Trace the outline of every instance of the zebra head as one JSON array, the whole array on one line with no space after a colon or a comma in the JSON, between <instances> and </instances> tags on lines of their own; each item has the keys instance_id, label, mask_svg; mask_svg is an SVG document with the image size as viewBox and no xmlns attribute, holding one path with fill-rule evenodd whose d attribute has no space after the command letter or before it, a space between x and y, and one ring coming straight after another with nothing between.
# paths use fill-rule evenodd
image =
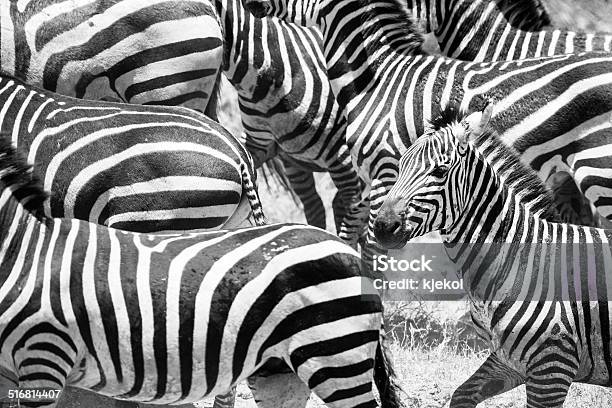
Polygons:
<instances>
[{"instance_id":1,"label":"zebra head","mask_svg":"<svg viewBox=\"0 0 612 408\"><path fill-rule=\"evenodd\" d=\"M441 231L443 234L452 227L462 214L469 200L468 188L470 179L478 176L473 165L478 158L476 151L469 142L479 137L487 127L492 114L492 104L488 104L484 111L474 113L461 119L460 112L453 112L451 119L441 127L436 126L419 138L401 157L398 177L379 211L374 224L374 233L379 243L387 248L400 248L409 240L433 231Z\"/></svg>"}]
</instances>

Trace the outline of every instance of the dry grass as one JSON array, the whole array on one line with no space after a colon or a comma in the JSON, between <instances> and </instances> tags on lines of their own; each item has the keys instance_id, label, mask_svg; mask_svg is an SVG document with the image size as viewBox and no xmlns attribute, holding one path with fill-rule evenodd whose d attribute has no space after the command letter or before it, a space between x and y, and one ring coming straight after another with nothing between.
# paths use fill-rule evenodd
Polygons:
<instances>
[{"instance_id":1,"label":"dry grass","mask_svg":"<svg viewBox=\"0 0 612 408\"><path fill-rule=\"evenodd\" d=\"M452 394L456 388L472 374L487 357L486 352L458 352L455 348L441 347L430 349L424 348L406 349L395 346L392 352L397 370L401 379L401 386L407 394L406 405L411 408L435 408L447 406ZM564 408L602 408L612 406L612 390L581 384L573 384ZM523 408L526 402L524 386L517 388L479 404L479 408Z\"/></svg>"},{"instance_id":2,"label":"dry grass","mask_svg":"<svg viewBox=\"0 0 612 408\"><path fill-rule=\"evenodd\" d=\"M387 305L387 326L393 329L389 337L393 339L392 352L402 387L407 393L406 403L408 407L423 408L443 407L447 405L453 391L478 368L487 356L486 351L474 338L469 328L458 316L464 316L465 307L456 302L430 304L423 307L412 305L405 306L394 304ZM605 0L544 0L555 25L564 28L612 32L612 4ZM301 208L296 206L286 192L276 186L263 186L260 182L260 194L268 219L273 222L305 222ZM612 390L599 387L577 384L571 388L565 408L595 408L612 407ZM516 408L525 406L525 391L522 387L489 400L478 406L489 408ZM241 132L233 88L225 87L222 121L234 132ZM328 176L317 176L317 188L325 203L330 203L335 190ZM241 385L238 390L237 408L256 407L246 386ZM427 37L429 49L436 50L436 45L431 36ZM323 406L314 397L309 404L309 408ZM328 205L327 226L332 229L331 210Z\"/></svg>"},{"instance_id":3,"label":"dry grass","mask_svg":"<svg viewBox=\"0 0 612 408\"><path fill-rule=\"evenodd\" d=\"M423 347L408 348L402 347L396 343L391 345L391 352L399 379L399 383L406 395L404 402L407 408L438 408L447 407L454 390L474 372L487 357L486 352L462 351L443 345L431 348ZM569 408L606 408L612 406L612 390L599 387L581 384L573 384L564 407ZM523 408L526 402L525 387L522 386L481 403L478 408ZM255 408L256 404L246 384L239 384L236 402L236 408ZM326 406L318 399L313 394L306 408L320 408ZM200 405L207 408L212 407L212 401L208 401Z\"/></svg>"}]
</instances>

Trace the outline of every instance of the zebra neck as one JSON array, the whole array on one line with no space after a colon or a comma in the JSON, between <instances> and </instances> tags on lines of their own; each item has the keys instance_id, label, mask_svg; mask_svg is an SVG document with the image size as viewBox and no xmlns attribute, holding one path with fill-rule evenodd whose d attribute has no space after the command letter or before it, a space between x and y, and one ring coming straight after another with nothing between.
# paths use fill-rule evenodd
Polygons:
<instances>
[{"instance_id":1,"label":"zebra neck","mask_svg":"<svg viewBox=\"0 0 612 408\"><path fill-rule=\"evenodd\" d=\"M515 164L499 173L497 172L499 161L507 160L507 156L494 154L485 158L480 152L470 149L472 155L477 156L465 160L472 163L470 172L467 176L469 186L464 194L468 197L465 207L459 210L460 216L448 231L443 231L444 246L449 257L455 264L464 282L464 286L473 297L482 300L500 300L498 293L510 293L510 289L505 287L509 275L512 283L517 275L526 271L516 267L515 260L524 261L525 252L543 239L542 231L551 225L540 217L541 197L532 195L538 190L525 184L530 181L529 177L538 177L531 173L526 174ZM534 204L539 206L537 211L532 210Z\"/></svg>"},{"instance_id":2,"label":"zebra neck","mask_svg":"<svg viewBox=\"0 0 612 408\"><path fill-rule=\"evenodd\" d=\"M491 211L483 216L483 221L471 226L466 222L461 226L465 233L464 238L445 236L444 246L448 256L456 266L459 277L463 279L464 287L473 299L486 302L516 299L517 294L514 289L514 283L527 278L530 270L521 266L527 263L539 244L537 240L541 238L542 226L550 224L532 215L524 205L506 201L504 211L498 215L494 213L503 200L499 201L490 206ZM477 231L480 226L484 238L469 235L472 231Z\"/></svg>"},{"instance_id":3,"label":"zebra neck","mask_svg":"<svg viewBox=\"0 0 612 408\"><path fill-rule=\"evenodd\" d=\"M496 174L490 164L485 164L485 166L474 170L471 179L470 187L467 193L469 198L465 208L461 210L461 215L449 230L443 231L445 242L451 245L464 244L497 244L530 242L531 238L529 234L525 234L529 230L515 228L519 225L533 225L539 221L538 215L531 212L528 205L518 191L507 186L498 174Z\"/></svg>"}]
</instances>

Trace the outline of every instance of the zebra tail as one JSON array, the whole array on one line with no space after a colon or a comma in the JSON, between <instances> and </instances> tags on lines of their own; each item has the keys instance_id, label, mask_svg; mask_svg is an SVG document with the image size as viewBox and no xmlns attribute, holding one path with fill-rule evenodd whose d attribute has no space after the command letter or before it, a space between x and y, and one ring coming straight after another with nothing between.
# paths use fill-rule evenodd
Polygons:
<instances>
[{"instance_id":1,"label":"zebra tail","mask_svg":"<svg viewBox=\"0 0 612 408\"><path fill-rule=\"evenodd\" d=\"M241 170L243 185L245 187L246 191L247 198L251 207L252 214L254 219L255 225L260 226L267 224L267 220L265 216L257 190L250 173L247 165L245 162L241 162Z\"/></svg>"},{"instance_id":2,"label":"zebra tail","mask_svg":"<svg viewBox=\"0 0 612 408\"><path fill-rule=\"evenodd\" d=\"M299 200L298 196L291 186L290 182L285 173L285 169L282 161L277 155L276 157L269 159L262 164L261 171L266 187L270 188L272 180L277 185L281 186L283 190L285 190L296 205L299 204Z\"/></svg>"},{"instance_id":3,"label":"zebra tail","mask_svg":"<svg viewBox=\"0 0 612 408\"><path fill-rule=\"evenodd\" d=\"M391 362L389 350L386 348L384 331L381 329L380 339L377 346L375 359L374 372L374 381L379 393L382 408L390 408L405 407L401 397L402 391L397 383L395 371Z\"/></svg>"}]
</instances>

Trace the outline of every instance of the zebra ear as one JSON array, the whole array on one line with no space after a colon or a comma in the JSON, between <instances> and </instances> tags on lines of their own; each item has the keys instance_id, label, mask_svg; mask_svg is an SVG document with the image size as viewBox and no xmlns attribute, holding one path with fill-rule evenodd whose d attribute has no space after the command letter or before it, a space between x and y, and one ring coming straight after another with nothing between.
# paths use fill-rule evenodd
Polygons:
<instances>
[{"instance_id":1,"label":"zebra ear","mask_svg":"<svg viewBox=\"0 0 612 408\"><path fill-rule=\"evenodd\" d=\"M465 134L465 143L469 139L474 139L478 137L488 128L492 115L493 107L493 103L489 102L486 106L482 112L476 112L472 114L465 118L465 121L467 130Z\"/></svg>"},{"instance_id":2,"label":"zebra ear","mask_svg":"<svg viewBox=\"0 0 612 408\"><path fill-rule=\"evenodd\" d=\"M492 115L493 107L493 103L489 101L484 109L480 114L480 119L475 125L470 132L473 139L474 138L479 137L488 127Z\"/></svg>"}]
</instances>

